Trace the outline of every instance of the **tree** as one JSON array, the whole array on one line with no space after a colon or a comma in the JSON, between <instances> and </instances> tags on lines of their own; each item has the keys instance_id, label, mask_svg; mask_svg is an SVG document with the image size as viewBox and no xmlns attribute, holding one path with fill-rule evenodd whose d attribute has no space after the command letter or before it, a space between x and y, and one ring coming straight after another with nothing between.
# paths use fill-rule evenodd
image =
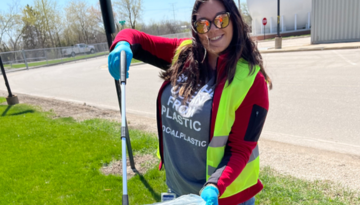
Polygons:
<instances>
[{"instance_id":1,"label":"tree","mask_svg":"<svg viewBox=\"0 0 360 205\"><path fill-rule=\"evenodd\" d=\"M22 10L23 16L22 15L23 27L22 31L23 35L23 38L24 48L29 49L40 48L38 47L44 48L45 46L45 41L46 39L43 27L42 28L41 19L40 21L41 16L40 12L36 11L32 6L27 5L23 11Z\"/></svg>"},{"instance_id":2,"label":"tree","mask_svg":"<svg viewBox=\"0 0 360 205\"><path fill-rule=\"evenodd\" d=\"M75 34L78 41L82 41L83 42L88 43L89 34L88 33L88 15L87 11L89 7L88 6L87 2L86 2L82 0L74 0L70 1L68 6L65 8L66 12L67 22L69 23L69 27Z\"/></svg>"},{"instance_id":3,"label":"tree","mask_svg":"<svg viewBox=\"0 0 360 205\"><path fill-rule=\"evenodd\" d=\"M93 6L92 5L89 9L90 17L93 18L98 25L98 26L103 27L103 23L101 10L100 5L98 2L95 7Z\"/></svg>"},{"instance_id":4,"label":"tree","mask_svg":"<svg viewBox=\"0 0 360 205\"><path fill-rule=\"evenodd\" d=\"M22 39L22 27L21 16L19 15L17 15L16 20L16 25L9 30L8 33L9 40L8 43L10 48L14 51L18 50L20 43L21 45Z\"/></svg>"},{"instance_id":5,"label":"tree","mask_svg":"<svg viewBox=\"0 0 360 205\"><path fill-rule=\"evenodd\" d=\"M93 19L94 20L93 31L92 30L93 39L90 40L95 43L106 42L106 38L104 26L102 16L100 5L100 3L97 3L96 6L91 6L88 11L89 11L89 18ZM115 19L115 14L114 17Z\"/></svg>"},{"instance_id":6,"label":"tree","mask_svg":"<svg viewBox=\"0 0 360 205\"><path fill-rule=\"evenodd\" d=\"M23 35L24 48L30 49L39 48L54 47L60 43L59 38L55 38L60 30L59 24L61 24L60 10L54 0L34 0L34 5L32 6L28 5L24 8L22 17L23 25L22 31Z\"/></svg>"},{"instance_id":7,"label":"tree","mask_svg":"<svg viewBox=\"0 0 360 205\"><path fill-rule=\"evenodd\" d=\"M52 46L55 47L54 39L53 38L53 34L56 27L56 20L59 19L57 15L58 15L58 10L57 6L56 1L50 0L34 0L34 8L39 12L40 16L41 23L46 32L49 36Z\"/></svg>"},{"instance_id":8,"label":"tree","mask_svg":"<svg viewBox=\"0 0 360 205\"><path fill-rule=\"evenodd\" d=\"M62 46L60 36L59 38L59 34L63 31L64 26L62 25L64 25L63 21L64 19L60 17L63 15L59 14L61 15L56 15L54 20L57 25L58 26L55 26L53 31L56 36L55 39L56 37L56 47L60 47Z\"/></svg>"},{"instance_id":9,"label":"tree","mask_svg":"<svg viewBox=\"0 0 360 205\"><path fill-rule=\"evenodd\" d=\"M100 8L90 7L85 0L71 0L66 8L65 7L67 22L68 22L67 27L65 30L65 35L67 35L68 41L72 44L76 42L83 43L88 43L96 41L96 36L103 31L101 27L102 26L101 13L99 9Z\"/></svg>"},{"instance_id":10,"label":"tree","mask_svg":"<svg viewBox=\"0 0 360 205\"><path fill-rule=\"evenodd\" d=\"M243 19L247 25L251 27L252 23L252 18L248 10L247 3L243 2L242 4L241 2L241 14Z\"/></svg>"},{"instance_id":11,"label":"tree","mask_svg":"<svg viewBox=\"0 0 360 205\"><path fill-rule=\"evenodd\" d=\"M10 32L16 27L18 26L19 22L20 16L18 13L18 1L13 1L13 3L8 5L8 8L6 13L0 13L0 50L8 49L8 47L4 42L4 36Z\"/></svg>"},{"instance_id":12,"label":"tree","mask_svg":"<svg viewBox=\"0 0 360 205\"><path fill-rule=\"evenodd\" d=\"M166 19L165 19L160 22L156 22L152 21L147 25L142 25L141 31L142 31L149 34L156 35L164 35L178 33L186 32L190 31L191 27L191 26L190 22L184 21L178 21L174 23L174 21Z\"/></svg>"},{"instance_id":13,"label":"tree","mask_svg":"<svg viewBox=\"0 0 360 205\"><path fill-rule=\"evenodd\" d=\"M132 29L135 29L139 20L141 16L141 12L143 11L143 5L142 0L117 0L115 1L114 2L114 7L116 8L116 12L118 12L120 18L123 18L120 20L126 20L129 24Z\"/></svg>"}]
</instances>

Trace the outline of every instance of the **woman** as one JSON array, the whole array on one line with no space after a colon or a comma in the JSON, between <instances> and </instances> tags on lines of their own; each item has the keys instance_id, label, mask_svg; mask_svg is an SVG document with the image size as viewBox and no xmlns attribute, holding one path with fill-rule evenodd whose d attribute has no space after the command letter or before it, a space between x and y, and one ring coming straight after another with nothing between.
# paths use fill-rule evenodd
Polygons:
<instances>
[{"instance_id":1,"label":"woman","mask_svg":"<svg viewBox=\"0 0 360 205\"><path fill-rule=\"evenodd\" d=\"M166 169L166 182L169 188L177 195L194 194L200 193L201 197L209 204L235 205L240 204L254 204L255 200L254 196L262 190L263 186L258 178L259 172L259 152L257 144L268 111L268 91L267 82L271 87L271 81L264 70L261 56L248 34L248 28L242 19L233 0L196 0L192 15L193 39L170 39L152 36L135 30L128 29L120 32L113 43L109 57L109 70L114 79L119 79L119 54L122 49L126 51L129 65L132 57L165 70L161 75L165 82L160 89L157 102L157 118L159 137L159 148L161 160L160 167L164 164Z\"/></svg>"}]
</instances>

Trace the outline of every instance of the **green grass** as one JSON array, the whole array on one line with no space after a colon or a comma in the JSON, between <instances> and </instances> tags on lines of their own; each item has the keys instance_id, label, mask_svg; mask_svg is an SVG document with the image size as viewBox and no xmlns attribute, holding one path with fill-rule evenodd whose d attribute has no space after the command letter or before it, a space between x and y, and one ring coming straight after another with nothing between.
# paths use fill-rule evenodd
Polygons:
<instances>
[{"instance_id":1,"label":"green grass","mask_svg":"<svg viewBox=\"0 0 360 205\"><path fill-rule=\"evenodd\" d=\"M344 189L339 186L338 188L334 188L336 185L332 183L328 183L323 181L319 181L311 182L303 180L298 179L291 176L280 175L270 168L266 167L261 170L260 177L264 185L264 188L261 193L257 195L256 200L257 200L256 204L273 204L271 205L296 204L309 205L316 204L323 205L360 204L360 197L359 193L355 193Z\"/></svg>"},{"instance_id":2,"label":"green grass","mask_svg":"<svg viewBox=\"0 0 360 205\"><path fill-rule=\"evenodd\" d=\"M137 59L132 59L131 63L139 63L143 61L135 60Z\"/></svg>"},{"instance_id":3,"label":"green grass","mask_svg":"<svg viewBox=\"0 0 360 205\"><path fill-rule=\"evenodd\" d=\"M60 59L54 60L49 60L48 62L44 61L28 63L28 67L32 67L43 66L49 64L54 64L71 61L84 59L99 56L106 55L110 52L103 52L99 53L84 55L78 55L74 57L68 57ZM4 68L9 69L15 69L22 68L26 68L25 62L21 64L13 64L12 66L9 64L4 64ZM133 59L131 63L135 63L142 62L135 59Z\"/></svg>"},{"instance_id":4,"label":"green grass","mask_svg":"<svg viewBox=\"0 0 360 205\"><path fill-rule=\"evenodd\" d=\"M98 119L90 120L79 123L70 118L51 119L51 114L44 114L29 106L20 104L15 106L0 105L0 187L0 204L119 204L122 196L122 178L118 176L105 176L98 171L102 165L110 163L114 159L119 159L121 154L121 142L119 136L119 124ZM145 175L132 178L129 182L130 201L134 204L152 203L159 199L160 191L166 191L163 172L158 172L154 169ZM134 153L139 154L151 153L155 155L157 141L155 136L137 131L130 131L131 140Z\"/></svg>"},{"instance_id":5,"label":"green grass","mask_svg":"<svg viewBox=\"0 0 360 205\"><path fill-rule=\"evenodd\" d=\"M77 122L71 118L63 118L53 119L54 114L41 112L31 106L21 104L13 106L5 106L5 98L0 98L0 146L0 204L87 204L120 204L122 195L122 176L105 176L98 171L103 165L108 164L114 159L120 159L121 154L120 127L119 123L96 119ZM335 189L331 188L331 184L327 184L323 182L309 182L289 176L280 175L269 168L261 169L260 177L265 186L264 190L256 196L257 204L360 204L360 198L356 198L354 193L345 191L341 188ZM164 171L158 171L156 165L143 175L137 175L128 181L128 189L130 204L150 204L160 200L160 194L167 190ZM155 155L157 143L156 136L136 130L130 130L130 135L134 155L151 154Z\"/></svg>"}]
</instances>

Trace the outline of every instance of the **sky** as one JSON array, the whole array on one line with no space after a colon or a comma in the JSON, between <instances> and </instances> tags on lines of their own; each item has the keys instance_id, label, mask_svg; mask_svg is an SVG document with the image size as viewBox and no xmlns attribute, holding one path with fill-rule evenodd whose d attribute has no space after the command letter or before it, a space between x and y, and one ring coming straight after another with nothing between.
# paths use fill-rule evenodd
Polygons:
<instances>
[{"instance_id":1,"label":"sky","mask_svg":"<svg viewBox=\"0 0 360 205\"><path fill-rule=\"evenodd\" d=\"M191 10L194 2L194 0L143 0L144 6L144 11L142 15L141 22L147 24L154 22L159 22L164 19L172 19L184 21L190 21ZM5 11L7 4L11 1L20 1L20 5L25 6L26 4L33 5L33 0L12 0L8 1L4 0L0 0L0 11ZM69 0L56 0L60 6L65 7L68 1ZM98 0L86 0L91 5L95 5L100 1ZM241 0L241 2L246 2L246 0ZM122 19L114 19L118 21ZM173 16L175 12L175 17ZM237 3L238 1L234 1Z\"/></svg>"}]
</instances>

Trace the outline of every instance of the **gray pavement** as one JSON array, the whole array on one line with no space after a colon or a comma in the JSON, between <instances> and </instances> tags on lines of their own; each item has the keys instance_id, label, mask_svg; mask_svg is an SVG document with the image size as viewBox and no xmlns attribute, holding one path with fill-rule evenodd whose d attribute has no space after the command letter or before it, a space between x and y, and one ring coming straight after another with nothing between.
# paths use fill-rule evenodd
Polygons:
<instances>
[{"instance_id":1,"label":"gray pavement","mask_svg":"<svg viewBox=\"0 0 360 205\"><path fill-rule=\"evenodd\" d=\"M360 111L359 107L360 97L360 83L357 77L360 73L360 50L333 50L329 51L322 51L300 52L285 53L263 54L265 65L274 83L274 89L269 92L270 96L270 109L267 121L264 130L263 137L274 140L294 144L360 155Z\"/></svg>"},{"instance_id":2,"label":"gray pavement","mask_svg":"<svg viewBox=\"0 0 360 205\"><path fill-rule=\"evenodd\" d=\"M96 106L113 109L119 109L114 81L107 69L107 57L102 57L91 60L81 61L49 67L45 67L23 71L7 73L11 88L14 93L18 93L29 94L41 97L45 97L68 101L83 103ZM127 82L127 93L129 96L127 99L127 111L131 113L145 115L145 116L155 118L155 107L156 93L162 83L161 79L158 77L160 69L144 64L134 66L134 70L131 67L130 78ZM0 90L6 90L2 77L0 80Z\"/></svg>"},{"instance_id":3,"label":"gray pavement","mask_svg":"<svg viewBox=\"0 0 360 205\"><path fill-rule=\"evenodd\" d=\"M326 50L347 49L359 49L360 47L360 42L347 42L337 43L315 44L311 44L311 37L301 36L300 37L284 38L283 37L282 44L282 48L280 49L275 49L275 40L269 40L259 41L257 42L258 46L258 50L259 49L261 53L269 53L290 52L309 51Z\"/></svg>"},{"instance_id":4,"label":"gray pavement","mask_svg":"<svg viewBox=\"0 0 360 205\"><path fill-rule=\"evenodd\" d=\"M358 106L360 99L360 82L358 78L360 74L360 50L340 50L284 53L269 53L263 54L266 68L274 83L274 88L270 93L270 109L262 138L298 145L328 150L356 155L360 155L360 110ZM118 109L118 105L114 82L107 70L107 57L96 59L25 71L9 73L8 76L13 92L90 104L96 106L114 109ZM158 90L163 82L158 76L160 70L147 64L130 67L130 76L127 86L127 109L129 113L155 118L155 101ZM0 77L0 90L6 91L3 79Z\"/></svg>"},{"instance_id":5,"label":"gray pavement","mask_svg":"<svg viewBox=\"0 0 360 205\"><path fill-rule=\"evenodd\" d=\"M289 48L299 46L306 46L311 44L311 38L310 36L308 37L300 37L288 38L284 38L282 41L282 48ZM258 47L260 51L274 49L275 47L275 40L273 39L271 40L266 40L258 41Z\"/></svg>"}]
</instances>

